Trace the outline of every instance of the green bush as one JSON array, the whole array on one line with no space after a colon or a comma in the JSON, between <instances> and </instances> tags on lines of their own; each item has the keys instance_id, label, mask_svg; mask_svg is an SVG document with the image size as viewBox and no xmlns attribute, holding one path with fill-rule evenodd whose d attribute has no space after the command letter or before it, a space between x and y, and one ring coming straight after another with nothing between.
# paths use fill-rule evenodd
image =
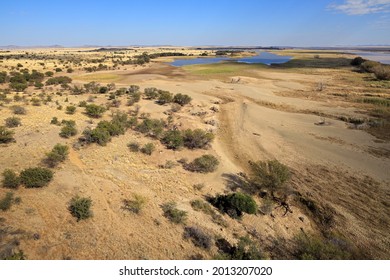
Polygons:
<instances>
[{"instance_id":1,"label":"green bush","mask_svg":"<svg viewBox=\"0 0 390 280\"><path fill-rule=\"evenodd\" d=\"M85 198L77 196L71 199L69 206L69 210L70 212L77 220L78 221L92 217L92 210L91 212L92 200L89 198Z\"/></svg>"},{"instance_id":2,"label":"green bush","mask_svg":"<svg viewBox=\"0 0 390 280\"><path fill-rule=\"evenodd\" d=\"M20 118L16 117L10 117L6 119L5 118L5 123L6 127L11 128L17 127L21 125L21 121Z\"/></svg>"},{"instance_id":3,"label":"green bush","mask_svg":"<svg viewBox=\"0 0 390 280\"><path fill-rule=\"evenodd\" d=\"M251 196L243 193L237 192L238 193L233 193L225 195L218 195L215 197L210 199L210 203L212 204L222 212L227 214L233 218L239 218L244 214L242 213L255 214L257 211L257 205Z\"/></svg>"},{"instance_id":4,"label":"green bush","mask_svg":"<svg viewBox=\"0 0 390 280\"><path fill-rule=\"evenodd\" d=\"M0 143L8 143L14 141L13 134L14 136L14 132L10 130L9 130L4 126L0 126Z\"/></svg>"},{"instance_id":5,"label":"green bush","mask_svg":"<svg viewBox=\"0 0 390 280\"><path fill-rule=\"evenodd\" d=\"M158 104L163 105L169 103L173 101L173 94L167 91L160 91L159 94L157 101Z\"/></svg>"},{"instance_id":6,"label":"green bush","mask_svg":"<svg viewBox=\"0 0 390 280\"><path fill-rule=\"evenodd\" d=\"M111 136L117 136L125 133L125 127L122 126L118 123L114 123L109 121L100 121L98 124L96 129L102 130L106 130L109 134Z\"/></svg>"},{"instance_id":7,"label":"green bush","mask_svg":"<svg viewBox=\"0 0 390 280\"><path fill-rule=\"evenodd\" d=\"M64 126L62 127L60 132L59 135L64 138L69 138L72 136L76 135L78 131L77 130L75 121L71 120L69 121L63 120L62 123Z\"/></svg>"},{"instance_id":8,"label":"green bush","mask_svg":"<svg viewBox=\"0 0 390 280\"><path fill-rule=\"evenodd\" d=\"M91 117L96 118L97 118L101 117L106 110L106 108L105 107L94 104L88 104L85 108L86 110L86 114Z\"/></svg>"},{"instance_id":9,"label":"green bush","mask_svg":"<svg viewBox=\"0 0 390 280\"><path fill-rule=\"evenodd\" d=\"M372 73L374 68L381 65L379 64L381 63L377 62L368 60L366 61L360 65L360 69L364 72Z\"/></svg>"},{"instance_id":10,"label":"green bush","mask_svg":"<svg viewBox=\"0 0 390 280\"><path fill-rule=\"evenodd\" d=\"M53 77L48 79L45 84L48 85L60 85L65 86L73 81L72 80L70 77L64 76L59 76L57 77Z\"/></svg>"},{"instance_id":11,"label":"green bush","mask_svg":"<svg viewBox=\"0 0 390 280\"><path fill-rule=\"evenodd\" d=\"M172 222L176 224L178 224L185 223L185 222L187 218L187 212L182 210L177 209L177 204L174 202L170 202L166 203L161 206L164 213L164 216Z\"/></svg>"},{"instance_id":12,"label":"green bush","mask_svg":"<svg viewBox=\"0 0 390 280\"><path fill-rule=\"evenodd\" d=\"M74 114L76 110L76 107L72 105L68 106L66 108L66 113L69 114Z\"/></svg>"},{"instance_id":13,"label":"green bush","mask_svg":"<svg viewBox=\"0 0 390 280\"><path fill-rule=\"evenodd\" d=\"M177 130L169 130L171 131L166 131L163 135L161 141L168 149L171 149L176 150L180 148L184 145L184 140L181 132Z\"/></svg>"},{"instance_id":14,"label":"green bush","mask_svg":"<svg viewBox=\"0 0 390 280\"><path fill-rule=\"evenodd\" d=\"M56 144L50 152L46 154L47 158L45 159L45 163L50 167L54 167L56 166L61 162L65 161L69 153L69 147L66 145Z\"/></svg>"},{"instance_id":15,"label":"green bush","mask_svg":"<svg viewBox=\"0 0 390 280\"><path fill-rule=\"evenodd\" d=\"M192 172L207 173L214 172L217 168L219 164L218 160L215 156L211 155L204 155L195 159L191 162L187 164L184 164L184 168Z\"/></svg>"},{"instance_id":16,"label":"green bush","mask_svg":"<svg viewBox=\"0 0 390 280\"><path fill-rule=\"evenodd\" d=\"M291 175L289 170L287 166L283 164L276 160L269 160L271 161L266 161L250 162L251 169L250 182L252 186L259 190L263 189L267 189L271 191L276 191L282 187L284 183L290 179Z\"/></svg>"},{"instance_id":17,"label":"green bush","mask_svg":"<svg viewBox=\"0 0 390 280\"><path fill-rule=\"evenodd\" d=\"M53 172L49 169L38 167L34 168L28 168L22 171L20 174L21 183L26 187L29 188L36 188L45 186L52 180L53 176Z\"/></svg>"},{"instance_id":18,"label":"green bush","mask_svg":"<svg viewBox=\"0 0 390 280\"><path fill-rule=\"evenodd\" d=\"M9 169L7 169L2 172L3 177L3 183L2 181L3 187L15 189L20 185L20 179L14 171Z\"/></svg>"},{"instance_id":19,"label":"green bush","mask_svg":"<svg viewBox=\"0 0 390 280\"><path fill-rule=\"evenodd\" d=\"M164 130L165 122L162 120L152 119L146 118L139 124L135 127L135 130L144 134L151 137L157 138L162 134Z\"/></svg>"},{"instance_id":20,"label":"green bush","mask_svg":"<svg viewBox=\"0 0 390 280\"><path fill-rule=\"evenodd\" d=\"M59 125L59 122L57 117L53 117L50 123L50 124Z\"/></svg>"},{"instance_id":21,"label":"green bush","mask_svg":"<svg viewBox=\"0 0 390 280\"><path fill-rule=\"evenodd\" d=\"M144 91L144 95L149 99L156 99L158 97L159 93L157 88L145 88Z\"/></svg>"},{"instance_id":22,"label":"green bush","mask_svg":"<svg viewBox=\"0 0 390 280\"><path fill-rule=\"evenodd\" d=\"M184 239L191 239L194 245L201 248L206 249L210 249L212 245L212 238L201 229L197 227L186 227L185 226L183 235Z\"/></svg>"},{"instance_id":23,"label":"green bush","mask_svg":"<svg viewBox=\"0 0 390 280\"><path fill-rule=\"evenodd\" d=\"M212 142L214 138L214 134L210 132L204 131L200 129L190 130L192 129L188 129L183 132L184 144L186 147L190 149L205 148Z\"/></svg>"},{"instance_id":24,"label":"green bush","mask_svg":"<svg viewBox=\"0 0 390 280\"><path fill-rule=\"evenodd\" d=\"M13 200L13 193L11 192L7 192L4 198L0 199L0 210L5 211L9 210L12 205Z\"/></svg>"},{"instance_id":25,"label":"green bush","mask_svg":"<svg viewBox=\"0 0 390 280\"><path fill-rule=\"evenodd\" d=\"M85 138L86 142L91 143L96 143L102 146L105 146L111 139L110 133L105 129L103 128L97 128L90 130L92 129L86 128L88 129L84 130L83 134Z\"/></svg>"},{"instance_id":26,"label":"green bush","mask_svg":"<svg viewBox=\"0 0 390 280\"><path fill-rule=\"evenodd\" d=\"M152 155L153 151L154 153L155 147L153 143L148 143L146 144L139 150L143 153L148 155Z\"/></svg>"},{"instance_id":27,"label":"green bush","mask_svg":"<svg viewBox=\"0 0 390 280\"><path fill-rule=\"evenodd\" d=\"M183 106L191 102L192 100L193 99L189 96L184 94L184 95L180 93L176 94L173 98L173 102L174 102L181 105L182 106Z\"/></svg>"}]
</instances>

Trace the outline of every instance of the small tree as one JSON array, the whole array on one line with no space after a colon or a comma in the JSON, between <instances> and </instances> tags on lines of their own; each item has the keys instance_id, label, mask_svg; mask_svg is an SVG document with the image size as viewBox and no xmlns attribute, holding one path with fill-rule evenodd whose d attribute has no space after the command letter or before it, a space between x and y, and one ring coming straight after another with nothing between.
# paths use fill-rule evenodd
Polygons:
<instances>
[{"instance_id":1,"label":"small tree","mask_svg":"<svg viewBox=\"0 0 390 280\"><path fill-rule=\"evenodd\" d=\"M75 121L71 120L69 121L62 121L64 125L61 129L59 135L64 138L69 138L72 136L76 135L78 131L77 130Z\"/></svg>"},{"instance_id":2,"label":"small tree","mask_svg":"<svg viewBox=\"0 0 390 280\"><path fill-rule=\"evenodd\" d=\"M184 144L187 148L191 149L204 148L208 146L213 140L214 138L214 134L210 132L204 131L200 129L190 130L192 129L186 129L183 134L184 140Z\"/></svg>"},{"instance_id":3,"label":"small tree","mask_svg":"<svg viewBox=\"0 0 390 280\"><path fill-rule=\"evenodd\" d=\"M77 223L81 220L86 219L92 217L92 212L91 210L92 202L91 198L88 198L76 196L71 199L70 204L68 209L72 215L73 216L77 218Z\"/></svg>"}]
</instances>

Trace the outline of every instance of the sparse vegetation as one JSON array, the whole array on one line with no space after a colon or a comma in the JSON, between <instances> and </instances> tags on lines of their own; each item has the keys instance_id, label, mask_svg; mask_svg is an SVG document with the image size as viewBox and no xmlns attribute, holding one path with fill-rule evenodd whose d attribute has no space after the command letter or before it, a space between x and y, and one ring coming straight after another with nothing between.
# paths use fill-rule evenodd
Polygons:
<instances>
[{"instance_id":1,"label":"sparse vegetation","mask_svg":"<svg viewBox=\"0 0 390 280\"><path fill-rule=\"evenodd\" d=\"M36 168L28 168L24 170L20 173L20 178L21 182L25 187L30 188L37 188L45 186L51 181L53 177L53 173L50 169L38 167L34 167Z\"/></svg>"},{"instance_id":2,"label":"sparse vegetation","mask_svg":"<svg viewBox=\"0 0 390 280\"><path fill-rule=\"evenodd\" d=\"M91 198L88 198L76 196L71 199L71 200L69 204L69 208L68 208L70 212L77 220L78 221L92 217L92 212L91 210L92 202Z\"/></svg>"},{"instance_id":3,"label":"sparse vegetation","mask_svg":"<svg viewBox=\"0 0 390 280\"><path fill-rule=\"evenodd\" d=\"M123 200L123 209L134 213L137 214L139 214L144 206L146 202L146 198L137 194L134 194L133 197L134 198L130 200L126 199Z\"/></svg>"},{"instance_id":4,"label":"sparse vegetation","mask_svg":"<svg viewBox=\"0 0 390 280\"><path fill-rule=\"evenodd\" d=\"M24 115L26 114L26 110L25 108L21 106L15 105L16 106L12 106L12 110L14 114L20 115Z\"/></svg>"},{"instance_id":5,"label":"sparse vegetation","mask_svg":"<svg viewBox=\"0 0 390 280\"><path fill-rule=\"evenodd\" d=\"M140 149L140 144L137 142L130 142L127 146L130 150L130 151L134 152L138 152Z\"/></svg>"},{"instance_id":6,"label":"sparse vegetation","mask_svg":"<svg viewBox=\"0 0 390 280\"><path fill-rule=\"evenodd\" d=\"M182 210L177 209L177 204L174 202L170 202L163 204L161 207L164 213L164 216L172 222L176 224L180 224L185 223L185 222L187 218L187 212Z\"/></svg>"},{"instance_id":7,"label":"sparse vegetation","mask_svg":"<svg viewBox=\"0 0 390 280\"><path fill-rule=\"evenodd\" d=\"M163 135L161 141L168 149L171 149L176 150L180 148L184 145L184 140L181 132L177 130L168 130L170 131L166 131Z\"/></svg>"},{"instance_id":8,"label":"sparse vegetation","mask_svg":"<svg viewBox=\"0 0 390 280\"><path fill-rule=\"evenodd\" d=\"M237 245L233 246L227 241L224 239L219 239L215 242L221 253L215 259L228 260L258 260L265 259L266 257L259 247L259 244L257 244L247 236L245 237L240 237Z\"/></svg>"},{"instance_id":9,"label":"sparse vegetation","mask_svg":"<svg viewBox=\"0 0 390 280\"><path fill-rule=\"evenodd\" d=\"M185 94L177 93L179 94L174 95L173 99L173 103L174 102L182 106L183 106L190 103L192 100L193 99L189 96Z\"/></svg>"},{"instance_id":10,"label":"sparse vegetation","mask_svg":"<svg viewBox=\"0 0 390 280\"><path fill-rule=\"evenodd\" d=\"M191 239L191 240L195 246L205 249L210 249L212 245L212 238L201 229L198 227L186 227L185 226L183 235L184 239Z\"/></svg>"},{"instance_id":11,"label":"sparse vegetation","mask_svg":"<svg viewBox=\"0 0 390 280\"><path fill-rule=\"evenodd\" d=\"M72 115L76 112L76 107L72 105L68 106L66 108L66 113Z\"/></svg>"}]
</instances>

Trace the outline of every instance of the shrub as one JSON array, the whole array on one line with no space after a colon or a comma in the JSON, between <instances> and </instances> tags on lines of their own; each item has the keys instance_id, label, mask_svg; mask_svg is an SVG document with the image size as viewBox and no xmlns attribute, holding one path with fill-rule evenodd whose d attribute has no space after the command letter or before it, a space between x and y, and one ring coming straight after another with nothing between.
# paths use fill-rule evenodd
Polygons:
<instances>
[{"instance_id":1,"label":"shrub","mask_svg":"<svg viewBox=\"0 0 390 280\"><path fill-rule=\"evenodd\" d=\"M41 100L37 98L32 98L31 101L32 105L35 106L41 106Z\"/></svg>"},{"instance_id":2,"label":"shrub","mask_svg":"<svg viewBox=\"0 0 390 280\"><path fill-rule=\"evenodd\" d=\"M59 76L57 77L53 77L48 79L45 84L48 85L60 85L65 86L73 81L72 80L70 77L64 76Z\"/></svg>"},{"instance_id":3,"label":"shrub","mask_svg":"<svg viewBox=\"0 0 390 280\"><path fill-rule=\"evenodd\" d=\"M52 180L53 176L53 172L49 169L38 167L34 168L28 168L22 171L20 174L21 183L26 187L29 188L35 188L42 187L46 185Z\"/></svg>"},{"instance_id":4,"label":"shrub","mask_svg":"<svg viewBox=\"0 0 390 280\"><path fill-rule=\"evenodd\" d=\"M248 237L240 237L237 245L233 246L227 241L224 239L218 239L216 242L217 247L222 251L222 254L218 256L218 259L233 260L256 260L265 259L265 255L261 251L257 244Z\"/></svg>"},{"instance_id":5,"label":"shrub","mask_svg":"<svg viewBox=\"0 0 390 280\"><path fill-rule=\"evenodd\" d=\"M319 237L309 236L304 234L300 234L294 238L295 242L295 249L293 254L297 259L310 260L344 260L353 259L355 254L347 242L338 238L322 239Z\"/></svg>"},{"instance_id":6,"label":"shrub","mask_svg":"<svg viewBox=\"0 0 390 280\"><path fill-rule=\"evenodd\" d=\"M366 61L366 60L361 57L356 57L351 61L351 65L355 66L359 66Z\"/></svg>"},{"instance_id":7,"label":"shrub","mask_svg":"<svg viewBox=\"0 0 390 280\"><path fill-rule=\"evenodd\" d=\"M390 80L390 68L389 66L385 66L381 65L379 66L375 66L377 67L372 68L372 71L377 79L380 80Z\"/></svg>"},{"instance_id":8,"label":"shrub","mask_svg":"<svg viewBox=\"0 0 390 280\"><path fill-rule=\"evenodd\" d=\"M153 143L148 143L146 144L139 150L143 153L149 155L151 155L155 149L155 147Z\"/></svg>"},{"instance_id":9,"label":"shrub","mask_svg":"<svg viewBox=\"0 0 390 280\"><path fill-rule=\"evenodd\" d=\"M123 202L123 209L138 214L140 213L143 207L146 202L146 199L140 195L134 194L133 199L131 200L124 199Z\"/></svg>"},{"instance_id":10,"label":"shrub","mask_svg":"<svg viewBox=\"0 0 390 280\"><path fill-rule=\"evenodd\" d=\"M237 193L233 193L225 195L218 195L215 197L210 199L211 204L212 204L221 211L227 214L233 218L240 218L243 213L254 214L257 212L257 205L251 196L238 192Z\"/></svg>"},{"instance_id":11,"label":"shrub","mask_svg":"<svg viewBox=\"0 0 390 280\"><path fill-rule=\"evenodd\" d=\"M99 93L102 94L107 93L108 92L108 88L105 86L101 86L99 89Z\"/></svg>"},{"instance_id":12,"label":"shrub","mask_svg":"<svg viewBox=\"0 0 390 280\"><path fill-rule=\"evenodd\" d=\"M157 102L158 104L163 105L167 103L169 103L173 101L173 94L167 91L160 91L159 94Z\"/></svg>"},{"instance_id":13,"label":"shrub","mask_svg":"<svg viewBox=\"0 0 390 280\"><path fill-rule=\"evenodd\" d=\"M218 160L215 156L211 155L204 155L195 159L190 163L189 164L185 164L184 167L185 169L194 172L205 173L214 172L217 168L219 164Z\"/></svg>"},{"instance_id":14,"label":"shrub","mask_svg":"<svg viewBox=\"0 0 390 280\"><path fill-rule=\"evenodd\" d=\"M191 102L192 100L193 99L189 96L184 94L184 95L180 93L176 94L173 98L173 102L174 102L181 105L182 106L183 106Z\"/></svg>"},{"instance_id":15,"label":"shrub","mask_svg":"<svg viewBox=\"0 0 390 280\"><path fill-rule=\"evenodd\" d=\"M185 227L184 231L183 236L186 239L191 239L191 240L195 246L206 249L210 249L212 245L212 238L204 232L204 231L197 227Z\"/></svg>"},{"instance_id":16,"label":"shrub","mask_svg":"<svg viewBox=\"0 0 390 280\"><path fill-rule=\"evenodd\" d=\"M55 71L58 72L62 72L62 69L60 68L55 68Z\"/></svg>"},{"instance_id":17,"label":"shrub","mask_svg":"<svg viewBox=\"0 0 390 280\"><path fill-rule=\"evenodd\" d=\"M69 138L72 136L76 135L77 133L76 125L74 121L64 121L63 119L62 123L65 125L61 128L59 135L64 138Z\"/></svg>"},{"instance_id":18,"label":"shrub","mask_svg":"<svg viewBox=\"0 0 390 280\"><path fill-rule=\"evenodd\" d=\"M159 93L158 94L158 89L156 88L145 88L144 91L144 95L149 99L155 99L157 98Z\"/></svg>"},{"instance_id":19,"label":"shrub","mask_svg":"<svg viewBox=\"0 0 390 280\"><path fill-rule=\"evenodd\" d=\"M67 71L67 73L72 73L73 71L73 69L72 68L68 68Z\"/></svg>"},{"instance_id":20,"label":"shrub","mask_svg":"<svg viewBox=\"0 0 390 280\"><path fill-rule=\"evenodd\" d=\"M163 135L161 142L169 149L177 150L178 149L184 145L184 140L181 132L177 130L169 130L171 131L166 131Z\"/></svg>"},{"instance_id":21,"label":"shrub","mask_svg":"<svg viewBox=\"0 0 390 280\"><path fill-rule=\"evenodd\" d=\"M26 113L26 109L24 107L16 105L17 106L13 106L12 109L13 113L16 114L21 115L25 115Z\"/></svg>"},{"instance_id":22,"label":"shrub","mask_svg":"<svg viewBox=\"0 0 390 280\"><path fill-rule=\"evenodd\" d=\"M3 183L2 181L3 187L15 189L20 185L20 179L14 171L9 169L7 169L2 173L3 177Z\"/></svg>"},{"instance_id":23,"label":"shrub","mask_svg":"<svg viewBox=\"0 0 390 280\"><path fill-rule=\"evenodd\" d=\"M276 160L272 160L270 161L266 161L250 162L251 167L250 184L260 191L263 188L267 189L271 191L275 191L281 188L286 181L291 177L288 167Z\"/></svg>"},{"instance_id":24,"label":"shrub","mask_svg":"<svg viewBox=\"0 0 390 280\"><path fill-rule=\"evenodd\" d=\"M7 192L4 198L0 199L0 210L5 211L9 210L12 204L13 200L13 193L11 192Z\"/></svg>"},{"instance_id":25,"label":"shrub","mask_svg":"<svg viewBox=\"0 0 390 280\"><path fill-rule=\"evenodd\" d=\"M57 117L53 117L50 123L51 124L58 125L59 123L58 118Z\"/></svg>"},{"instance_id":26,"label":"shrub","mask_svg":"<svg viewBox=\"0 0 390 280\"><path fill-rule=\"evenodd\" d=\"M162 134L164 130L165 123L163 120L151 119L147 118L143 120L142 123L138 124L135 129L137 130L137 131L152 137L157 138Z\"/></svg>"},{"instance_id":27,"label":"shrub","mask_svg":"<svg viewBox=\"0 0 390 280\"><path fill-rule=\"evenodd\" d=\"M128 91L130 94L137 93L139 92L140 88L138 85L130 85L130 88L129 86Z\"/></svg>"},{"instance_id":28,"label":"shrub","mask_svg":"<svg viewBox=\"0 0 390 280\"><path fill-rule=\"evenodd\" d=\"M164 213L164 216L172 222L178 224L183 223L186 221L187 217L187 212L182 210L177 209L177 204L174 202L169 202L167 203L166 203L161 206Z\"/></svg>"},{"instance_id":29,"label":"shrub","mask_svg":"<svg viewBox=\"0 0 390 280\"><path fill-rule=\"evenodd\" d=\"M106 108L105 107L94 104L90 104L85 107L86 111L86 114L91 117L96 118L97 118L101 117L106 110Z\"/></svg>"},{"instance_id":30,"label":"shrub","mask_svg":"<svg viewBox=\"0 0 390 280\"><path fill-rule=\"evenodd\" d=\"M130 142L127 146L130 150L130 151L134 152L138 152L140 148L140 144L137 142Z\"/></svg>"},{"instance_id":31,"label":"shrub","mask_svg":"<svg viewBox=\"0 0 390 280\"><path fill-rule=\"evenodd\" d=\"M51 77L55 74L51 71L47 71L46 73L45 71L45 76L50 77Z\"/></svg>"},{"instance_id":32,"label":"shrub","mask_svg":"<svg viewBox=\"0 0 390 280\"><path fill-rule=\"evenodd\" d=\"M65 161L69 153L69 147L66 145L56 144L50 152L46 154L47 158L45 159L45 163L50 167L54 167L60 163L61 162Z\"/></svg>"},{"instance_id":33,"label":"shrub","mask_svg":"<svg viewBox=\"0 0 390 280\"><path fill-rule=\"evenodd\" d=\"M14 136L14 132L10 130L9 130L4 126L0 126L0 143L8 143L14 141L13 134Z\"/></svg>"},{"instance_id":34,"label":"shrub","mask_svg":"<svg viewBox=\"0 0 390 280\"><path fill-rule=\"evenodd\" d=\"M20 118L16 117L10 117L6 119L5 118L5 123L6 127L11 128L17 127L21 125L21 121Z\"/></svg>"},{"instance_id":35,"label":"shrub","mask_svg":"<svg viewBox=\"0 0 390 280\"><path fill-rule=\"evenodd\" d=\"M184 144L187 148L191 149L204 148L208 146L212 141L214 138L214 133L204 131L200 129L191 130L189 129L184 131L183 135L184 139Z\"/></svg>"},{"instance_id":36,"label":"shrub","mask_svg":"<svg viewBox=\"0 0 390 280\"><path fill-rule=\"evenodd\" d=\"M76 218L78 223L81 220L86 219L92 217L92 210L91 212L92 200L89 198L85 198L77 196L72 198L70 202L69 209L70 213Z\"/></svg>"},{"instance_id":37,"label":"shrub","mask_svg":"<svg viewBox=\"0 0 390 280\"><path fill-rule=\"evenodd\" d=\"M366 61L360 65L361 70L364 72L372 73L373 72L373 68L378 67L376 66L380 66L380 63L378 62L368 60Z\"/></svg>"},{"instance_id":38,"label":"shrub","mask_svg":"<svg viewBox=\"0 0 390 280\"><path fill-rule=\"evenodd\" d=\"M85 101L80 101L78 105L80 107L86 107L87 106L87 102L84 100Z\"/></svg>"},{"instance_id":39,"label":"shrub","mask_svg":"<svg viewBox=\"0 0 390 280\"><path fill-rule=\"evenodd\" d=\"M76 110L76 107L72 105L68 106L66 108L66 113L69 114L74 114Z\"/></svg>"},{"instance_id":40,"label":"shrub","mask_svg":"<svg viewBox=\"0 0 390 280\"><path fill-rule=\"evenodd\" d=\"M125 133L125 127L122 127L120 124L108 121L100 121L98 124L96 129L105 130L109 133L110 136L117 136Z\"/></svg>"},{"instance_id":41,"label":"shrub","mask_svg":"<svg viewBox=\"0 0 390 280\"><path fill-rule=\"evenodd\" d=\"M86 142L91 143L96 143L102 146L105 146L111 139L111 137L109 133L106 129L102 128L97 128L90 130L92 129L86 128L88 129L84 130L83 134L86 140Z\"/></svg>"}]
</instances>

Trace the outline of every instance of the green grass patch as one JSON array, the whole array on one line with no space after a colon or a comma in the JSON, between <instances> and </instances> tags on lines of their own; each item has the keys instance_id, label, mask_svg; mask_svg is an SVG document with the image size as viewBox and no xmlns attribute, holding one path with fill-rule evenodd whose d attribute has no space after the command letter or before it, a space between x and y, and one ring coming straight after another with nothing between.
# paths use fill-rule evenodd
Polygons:
<instances>
[{"instance_id":1,"label":"green grass patch","mask_svg":"<svg viewBox=\"0 0 390 280\"><path fill-rule=\"evenodd\" d=\"M241 75L246 71L250 71L259 69L263 69L268 67L267 65L259 64L250 64L230 62L222 62L220 63L209 64L195 65L191 65L183 66L183 70L184 69L192 74L199 75Z\"/></svg>"}]
</instances>

